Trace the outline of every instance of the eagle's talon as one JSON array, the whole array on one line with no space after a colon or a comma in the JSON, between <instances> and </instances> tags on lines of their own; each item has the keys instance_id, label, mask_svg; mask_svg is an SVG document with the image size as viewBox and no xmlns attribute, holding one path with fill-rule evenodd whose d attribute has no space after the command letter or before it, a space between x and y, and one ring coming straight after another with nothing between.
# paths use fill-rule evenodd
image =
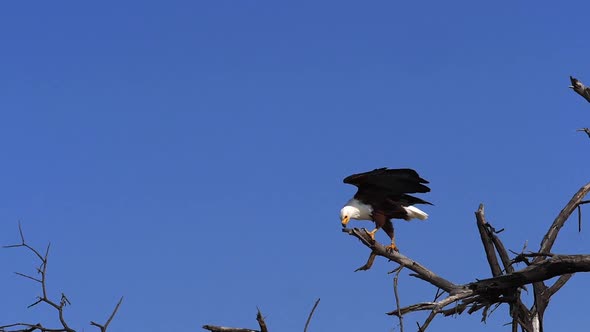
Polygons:
<instances>
[{"instance_id":1,"label":"eagle's talon","mask_svg":"<svg viewBox=\"0 0 590 332\"><path fill-rule=\"evenodd\" d=\"M373 242L376 242L375 237L375 232L379 229L373 229L375 230L371 231L370 232L365 230Z\"/></svg>"},{"instance_id":2,"label":"eagle's talon","mask_svg":"<svg viewBox=\"0 0 590 332\"><path fill-rule=\"evenodd\" d=\"M392 244L388 246L387 245L386 250L387 252L392 253L393 251L398 252L399 252L399 248L394 244Z\"/></svg>"}]
</instances>

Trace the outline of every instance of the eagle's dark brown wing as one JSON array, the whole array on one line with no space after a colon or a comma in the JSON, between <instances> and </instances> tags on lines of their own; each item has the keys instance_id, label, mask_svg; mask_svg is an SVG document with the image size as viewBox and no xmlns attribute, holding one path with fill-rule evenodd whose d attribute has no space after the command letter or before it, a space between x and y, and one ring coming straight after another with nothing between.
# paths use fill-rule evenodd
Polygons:
<instances>
[{"instance_id":1,"label":"eagle's dark brown wing","mask_svg":"<svg viewBox=\"0 0 590 332\"><path fill-rule=\"evenodd\" d=\"M425 193L431 190L427 187L428 181L420 177L416 171L412 169L394 169L380 168L368 172L350 175L343 180L344 183L355 185L359 188L359 191L376 191L386 193L390 195L400 195L408 193Z\"/></svg>"}]
</instances>

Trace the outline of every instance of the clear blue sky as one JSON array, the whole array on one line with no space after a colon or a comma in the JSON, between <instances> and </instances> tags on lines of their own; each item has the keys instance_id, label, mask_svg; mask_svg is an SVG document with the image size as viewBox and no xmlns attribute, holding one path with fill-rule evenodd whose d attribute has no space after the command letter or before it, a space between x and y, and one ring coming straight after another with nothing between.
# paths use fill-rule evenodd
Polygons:
<instances>
[{"instance_id":1,"label":"clear blue sky","mask_svg":"<svg viewBox=\"0 0 590 332\"><path fill-rule=\"evenodd\" d=\"M109 331L198 331L204 323L256 328L255 311L260 306L272 331L301 331L315 298L322 299L309 331L398 331L397 320L383 314L394 308L390 271L396 266L379 258L371 272L353 272L368 256L368 248L341 232L338 210L356 190L340 181L347 175L380 167L413 167L431 182L432 192L421 197L433 202L428 222L396 223L397 242L402 252L456 283L490 276L472 215L481 201L486 204L488 220L499 229L508 248L519 251L527 240L530 249L536 249L545 230L573 193L590 179L588 167L590 140L574 129L590 125L590 105L567 88L570 74L590 83L589 4L581 3L560 7L554 3L396 2L309 1L305 2L241 1L38 2L12 2L0 4L0 153L0 244L18 242L17 222L21 221L30 244L41 247L52 241L48 286L53 297L66 292L72 303L65 315L74 327L90 331L89 320L104 321L121 295L126 299ZM35 259L24 251L0 250L0 323L53 321L56 315L46 308L25 309L37 296L37 286L11 272L34 272ZM566 304L582 302L579 289L588 289L590 276L578 275L551 301L546 317L546 330L577 330L590 324L586 307ZM437 319L431 327L436 331L466 330L507 331L508 312L502 307L483 325L479 315ZM579 233L573 222L563 229L554 249L560 253L589 253L588 228ZM399 285L403 305L432 299L436 289L404 273ZM409 329L425 317L416 313L405 320ZM382 232L377 240L388 241Z\"/></svg>"}]
</instances>

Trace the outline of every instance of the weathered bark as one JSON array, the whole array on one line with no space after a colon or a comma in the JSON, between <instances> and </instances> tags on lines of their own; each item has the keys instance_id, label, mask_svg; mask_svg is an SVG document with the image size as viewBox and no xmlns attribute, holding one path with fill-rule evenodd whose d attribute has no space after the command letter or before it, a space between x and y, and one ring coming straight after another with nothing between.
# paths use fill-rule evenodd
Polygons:
<instances>
[{"instance_id":1,"label":"weathered bark","mask_svg":"<svg viewBox=\"0 0 590 332\"><path fill-rule=\"evenodd\" d=\"M590 88L586 86L580 81L574 77L570 76L571 86L568 87L574 90L574 91L584 98L589 102L590 102Z\"/></svg>"}]
</instances>

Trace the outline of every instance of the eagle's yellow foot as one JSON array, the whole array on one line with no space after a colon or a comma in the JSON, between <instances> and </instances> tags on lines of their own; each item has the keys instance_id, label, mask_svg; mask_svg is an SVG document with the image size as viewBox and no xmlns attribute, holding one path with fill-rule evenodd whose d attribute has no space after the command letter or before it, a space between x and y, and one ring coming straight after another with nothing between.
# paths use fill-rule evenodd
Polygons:
<instances>
[{"instance_id":1,"label":"eagle's yellow foot","mask_svg":"<svg viewBox=\"0 0 590 332\"><path fill-rule=\"evenodd\" d=\"M370 236L373 241L375 241L375 234L378 230L378 228L375 229L369 232L367 232L369 236Z\"/></svg>"},{"instance_id":2,"label":"eagle's yellow foot","mask_svg":"<svg viewBox=\"0 0 590 332\"><path fill-rule=\"evenodd\" d=\"M389 246L386 246L386 250L389 252L390 252L394 251L399 252L399 249L393 241Z\"/></svg>"}]
</instances>

